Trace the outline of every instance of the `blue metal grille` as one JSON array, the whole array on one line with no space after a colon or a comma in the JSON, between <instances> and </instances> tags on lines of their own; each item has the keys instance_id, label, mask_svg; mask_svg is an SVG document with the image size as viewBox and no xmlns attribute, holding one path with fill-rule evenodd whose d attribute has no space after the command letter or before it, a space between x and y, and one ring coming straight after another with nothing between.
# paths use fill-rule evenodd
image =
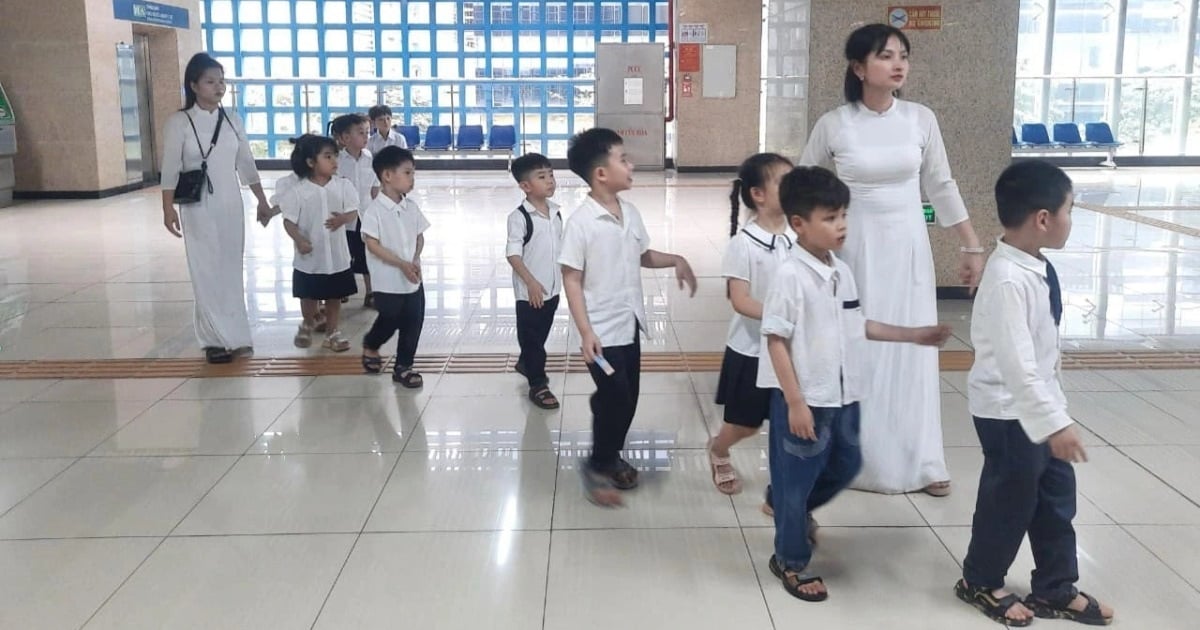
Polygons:
<instances>
[{"instance_id":1,"label":"blue metal grille","mask_svg":"<svg viewBox=\"0 0 1200 630\"><path fill-rule=\"evenodd\" d=\"M576 81L559 85L545 81L521 85L488 83L492 77L594 78L594 52L597 42L667 42L668 0L589 0L555 1L484 0L469 2L441 0L201 0L201 21L207 49L236 81L236 108L244 120L256 157L282 157L291 152L287 140L301 131L321 130L333 116L350 111L364 112L379 101L392 107L395 123L427 125L515 124L526 149L563 157L569 136L594 124L594 93L589 83Z\"/></svg>"}]
</instances>

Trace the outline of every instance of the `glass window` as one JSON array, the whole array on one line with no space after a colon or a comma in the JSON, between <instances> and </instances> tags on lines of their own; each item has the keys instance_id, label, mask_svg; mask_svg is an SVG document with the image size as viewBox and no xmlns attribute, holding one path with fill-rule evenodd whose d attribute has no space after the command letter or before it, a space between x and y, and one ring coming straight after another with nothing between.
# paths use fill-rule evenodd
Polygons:
<instances>
[{"instance_id":1,"label":"glass window","mask_svg":"<svg viewBox=\"0 0 1200 630\"><path fill-rule=\"evenodd\" d=\"M353 51L357 53L370 52L374 52L376 48L375 32L368 30L356 29L353 34Z\"/></svg>"},{"instance_id":2,"label":"glass window","mask_svg":"<svg viewBox=\"0 0 1200 630\"><path fill-rule=\"evenodd\" d=\"M1189 44L1187 40L1188 30L1184 20L1186 8L1176 0L1128 0L1123 72L1142 74L1159 73L1163 74L1183 72Z\"/></svg>"},{"instance_id":3,"label":"glass window","mask_svg":"<svg viewBox=\"0 0 1200 630\"><path fill-rule=\"evenodd\" d=\"M211 0L208 4L208 16L212 23L223 24L229 24L233 23L233 13L232 2L229 0Z\"/></svg>"},{"instance_id":4,"label":"glass window","mask_svg":"<svg viewBox=\"0 0 1200 630\"><path fill-rule=\"evenodd\" d=\"M430 23L430 7L428 2L423 0L413 0L408 2L408 22L411 24L426 24Z\"/></svg>"},{"instance_id":5,"label":"glass window","mask_svg":"<svg viewBox=\"0 0 1200 630\"><path fill-rule=\"evenodd\" d=\"M537 31L520 31L519 40L519 45L518 50L523 53L539 52L541 49L541 33Z\"/></svg>"},{"instance_id":6,"label":"glass window","mask_svg":"<svg viewBox=\"0 0 1200 630\"><path fill-rule=\"evenodd\" d=\"M403 60L397 59L385 58L382 62L382 78L388 79L395 78L400 78L404 76L403 64Z\"/></svg>"},{"instance_id":7,"label":"glass window","mask_svg":"<svg viewBox=\"0 0 1200 630\"><path fill-rule=\"evenodd\" d=\"M265 59L260 56L243 56L242 61L242 76L249 77L262 77L266 76L266 72Z\"/></svg>"},{"instance_id":8,"label":"glass window","mask_svg":"<svg viewBox=\"0 0 1200 630\"><path fill-rule=\"evenodd\" d=\"M245 131L249 134L263 134L267 133L267 118L265 112L248 113L245 117Z\"/></svg>"},{"instance_id":9,"label":"glass window","mask_svg":"<svg viewBox=\"0 0 1200 630\"><path fill-rule=\"evenodd\" d=\"M326 78L333 79L344 79L349 78L349 60L345 57L329 57L326 61Z\"/></svg>"},{"instance_id":10,"label":"glass window","mask_svg":"<svg viewBox=\"0 0 1200 630\"><path fill-rule=\"evenodd\" d=\"M622 21L622 7L620 3L612 2L606 2L601 4L601 24L620 24Z\"/></svg>"},{"instance_id":11,"label":"glass window","mask_svg":"<svg viewBox=\"0 0 1200 630\"><path fill-rule=\"evenodd\" d=\"M439 0L436 5L435 19L435 23L441 25L453 25L457 24L458 18L458 2L455 0Z\"/></svg>"},{"instance_id":12,"label":"glass window","mask_svg":"<svg viewBox=\"0 0 1200 630\"><path fill-rule=\"evenodd\" d=\"M327 24L344 24L346 21L346 7L344 2L339 0L328 0L323 3L324 21Z\"/></svg>"},{"instance_id":13,"label":"glass window","mask_svg":"<svg viewBox=\"0 0 1200 630\"><path fill-rule=\"evenodd\" d=\"M457 30L441 29L437 31L437 49L439 54L448 53L455 53L459 51L458 34ZM455 55L453 60L457 60L457 55Z\"/></svg>"},{"instance_id":14,"label":"glass window","mask_svg":"<svg viewBox=\"0 0 1200 630\"><path fill-rule=\"evenodd\" d=\"M289 29L271 29L269 32L269 40L270 51L274 53L292 52L292 31Z\"/></svg>"},{"instance_id":15,"label":"glass window","mask_svg":"<svg viewBox=\"0 0 1200 630\"><path fill-rule=\"evenodd\" d=\"M565 3L548 3L545 8L545 23L550 24L562 24L566 23L567 15L567 8Z\"/></svg>"},{"instance_id":16,"label":"glass window","mask_svg":"<svg viewBox=\"0 0 1200 630\"><path fill-rule=\"evenodd\" d=\"M267 5L267 12L268 20L271 24L280 25L287 25L292 23L290 3L285 0L271 0Z\"/></svg>"},{"instance_id":17,"label":"glass window","mask_svg":"<svg viewBox=\"0 0 1200 630\"><path fill-rule=\"evenodd\" d=\"M379 7L379 21L381 25L401 25L403 17L402 8L403 6L401 2L380 2Z\"/></svg>"},{"instance_id":18,"label":"glass window","mask_svg":"<svg viewBox=\"0 0 1200 630\"><path fill-rule=\"evenodd\" d=\"M509 24L513 23L513 7L509 4L495 4L491 6L491 24Z\"/></svg>"},{"instance_id":19,"label":"glass window","mask_svg":"<svg viewBox=\"0 0 1200 630\"><path fill-rule=\"evenodd\" d=\"M427 52L431 50L431 33L427 30L418 30L414 29L409 31L408 38L408 50L415 52Z\"/></svg>"},{"instance_id":20,"label":"glass window","mask_svg":"<svg viewBox=\"0 0 1200 630\"><path fill-rule=\"evenodd\" d=\"M295 76L294 64L292 57L272 57L270 61L270 76L277 78L289 78Z\"/></svg>"},{"instance_id":21,"label":"glass window","mask_svg":"<svg viewBox=\"0 0 1200 630\"><path fill-rule=\"evenodd\" d=\"M485 20L485 14L483 2L464 2L462 8L462 24L478 25L483 24Z\"/></svg>"},{"instance_id":22,"label":"glass window","mask_svg":"<svg viewBox=\"0 0 1200 630\"><path fill-rule=\"evenodd\" d=\"M626 4L627 20L628 24L648 24L650 21L650 4L647 2L631 2Z\"/></svg>"},{"instance_id":23,"label":"glass window","mask_svg":"<svg viewBox=\"0 0 1200 630\"><path fill-rule=\"evenodd\" d=\"M295 3L295 22L299 24L317 24L317 2L310 0L302 0Z\"/></svg>"},{"instance_id":24,"label":"glass window","mask_svg":"<svg viewBox=\"0 0 1200 630\"><path fill-rule=\"evenodd\" d=\"M297 32L297 50L304 52L319 52L319 38L318 31L314 29L299 29Z\"/></svg>"},{"instance_id":25,"label":"glass window","mask_svg":"<svg viewBox=\"0 0 1200 630\"><path fill-rule=\"evenodd\" d=\"M1114 72L1116 63L1115 54L1117 39L1116 29L1118 18L1114 4L1096 2L1092 0L1060 0L1056 6L1054 33L1054 53L1052 63L1052 75L1102 74Z\"/></svg>"},{"instance_id":26,"label":"glass window","mask_svg":"<svg viewBox=\"0 0 1200 630\"><path fill-rule=\"evenodd\" d=\"M327 30L325 34L325 50L329 52L346 52L348 49L348 38L347 31L338 29L336 30Z\"/></svg>"},{"instance_id":27,"label":"glass window","mask_svg":"<svg viewBox=\"0 0 1200 630\"><path fill-rule=\"evenodd\" d=\"M297 76L308 79L320 79L321 77L319 60L315 57L303 57L298 60L298 71Z\"/></svg>"},{"instance_id":28,"label":"glass window","mask_svg":"<svg viewBox=\"0 0 1200 630\"><path fill-rule=\"evenodd\" d=\"M539 8L536 3L528 2L521 2L519 5L519 23L524 24L534 24L539 22Z\"/></svg>"},{"instance_id":29,"label":"glass window","mask_svg":"<svg viewBox=\"0 0 1200 630\"><path fill-rule=\"evenodd\" d=\"M232 51L234 47L234 31L231 29L214 29L212 32L212 45L215 50L226 51Z\"/></svg>"},{"instance_id":30,"label":"glass window","mask_svg":"<svg viewBox=\"0 0 1200 630\"><path fill-rule=\"evenodd\" d=\"M261 0L242 0L238 6L238 24L259 24L263 23L262 3Z\"/></svg>"},{"instance_id":31,"label":"glass window","mask_svg":"<svg viewBox=\"0 0 1200 630\"><path fill-rule=\"evenodd\" d=\"M352 13L352 22L356 24L374 24L375 20L374 12L374 8L371 2L356 1L352 3L351 7Z\"/></svg>"},{"instance_id":32,"label":"glass window","mask_svg":"<svg viewBox=\"0 0 1200 630\"><path fill-rule=\"evenodd\" d=\"M398 52L402 51L402 31L396 30L383 30L381 33L381 40L379 50L385 52Z\"/></svg>"},{"instance_id":33,"label":"glass window","mask_svg":"<svg viewBox=\"0 0 1200 630\"><path fill-rule=\"evenodd\" d=\"M574 17L573 22L576 24L589 24L594 23L595 19L594 11L594 7L589 4L585 5L575 4L573 7Z\"/></svg>"},{"instance_id":34,"label":"glass window","mask_svg":"<svg viewBox=\"0 0 1200 630\"><path fill-rule=\"evenodd\" d=\"M263 31L259 29L243 29L241 32L241 50L251 52L261 52L264 50Z\"/></svg>"}]
</instances>

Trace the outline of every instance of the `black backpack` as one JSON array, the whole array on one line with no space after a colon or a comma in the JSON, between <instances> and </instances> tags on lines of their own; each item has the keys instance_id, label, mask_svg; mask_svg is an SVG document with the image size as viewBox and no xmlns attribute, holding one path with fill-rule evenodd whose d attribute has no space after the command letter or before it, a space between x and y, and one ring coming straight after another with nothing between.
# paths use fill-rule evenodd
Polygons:
<instances>
[{"instance_id":1,"label":"black backpack","mask_svg":"<svg viewBox=\"0 0 1200 630\"><path fill-rule=\"evenodd\" d=\"M524 204L519 204L518 209L523 215L525 222L525 231L523 239L523 247L528 245L533 235L533 222L530 213L525 209ZM562 220L561 212L557 211L555 213L555 217L561 224Z\"/></svg>"}]
</instances>

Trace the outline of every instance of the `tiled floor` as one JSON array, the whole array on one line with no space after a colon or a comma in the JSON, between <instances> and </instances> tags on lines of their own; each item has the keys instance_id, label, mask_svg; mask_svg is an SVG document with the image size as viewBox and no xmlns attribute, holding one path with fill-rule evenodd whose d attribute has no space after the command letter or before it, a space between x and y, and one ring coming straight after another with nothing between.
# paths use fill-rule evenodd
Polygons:
<instances>
[{"instance_id":1,"label":"tiled floor","mask_svg":"<svg viewBox=\"0 0 1200 630\"><path fill-rule=\"evenodd\" d=\"M644 483L619 511L601 511L582 500L574 466L591 444L585 374L556 374L552 384L564 402L561 412L541 412L527 402L514 374L430 374L423 392L398 391L387 379L362 376L104 380L0 380L0 628L469 628L562 629L593 628L992 628L993 624L955 600L950 592L967 540L981 453L966 411L964 373L942 373L943 431L956 493L947 499L848 492L818 514L824 529L816 563L833 593L825 605L803 604L787 596L766 569L774 529L758 507L767 478L764 436L743 442L733 453L747 491L730 499L713 490L702 445L720 424L713 372L647 374L626 457L644 471ZM1200 603L1200 370L1073 371L1063 379L1092 460L1078 467L1081 586L1117 608L1117 628L1191 629ZM0 211L0 360L195 356L183 245L167 236L155 217L154 191L95 202L38 202ZM1200 349L1200 240L1179 231L1080 208L1070 247L1055 257L1068 294L1067 345L1082 349ZM422 353L508 352L515 349L510 280L495 237L515 190L500 174L421 174L419 198L434 222L428 265L430 317ZM634 193L658 246L688 254L702 278L699 297L686 301L665 274L644 274L655 338L649 351L719 351L729 313L717 276L727 210L721 178L646 176ZM290 294L287 243L279 229L249 228L247 289L259 357L306 355L289 344L299 314ZM1073 172L1087 203L1109 206L1196 206L1194 171ZM947 301L941 310L968 349L969 304ZM562 351L577 344L563 310L551 342ZM1031 560L1026 549L1011 573L1013 586L1026 590ZM372 316L353 307L346 330L357 338ZM38 235L47 225L70 225L52 249ZM565 175L561 201L569 208L581 192ZM1170 210L1174 225L1190 227L1188 210Z\"/></svg>"}]
</instances>

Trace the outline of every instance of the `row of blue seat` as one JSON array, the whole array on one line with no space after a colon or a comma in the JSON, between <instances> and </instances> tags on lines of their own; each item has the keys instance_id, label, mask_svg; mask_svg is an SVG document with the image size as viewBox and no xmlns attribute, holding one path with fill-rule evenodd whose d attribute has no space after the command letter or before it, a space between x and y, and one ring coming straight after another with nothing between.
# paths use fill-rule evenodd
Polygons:
<instances>
[{"instance_id":1,"label":"row of blue seat","mask_svg":"<svg viewBox=\"0 0 1200 630\"><path fill-rule=\"evenodd\" d=\"M493 125L490 129L485 142L485 135L482 125L461 125L455 138L452 128L447 125L432 125L427 128L422 142L420 128L414 125L396 125L392 128L404 137L410 148L431 151L480 151L485 150L498 152L503 151L511 152L515 149L517 141L514 125Z\"/></svg>"},{"instance_id":2,"label":"row of blue seat","mask_svg":"<svg viewBox=\"0 0 1200 630\"><path fill-rule=\"evenodd\" d=\"M1022 125L1020 138L1019 140L1015 128L1012 134L1012 146L1020 148L1053 148L1057 147L1068 148L1116 148L1122 145L1115 140L1110 126L1104 122L1095 122L1085 123L1085 136L1081 138L1078 125L1073 123L1057 123L1053 125L1053 140L1048 132L1046 125L1041 123L1027 123Z\"/></svg>"}]
</instances>

